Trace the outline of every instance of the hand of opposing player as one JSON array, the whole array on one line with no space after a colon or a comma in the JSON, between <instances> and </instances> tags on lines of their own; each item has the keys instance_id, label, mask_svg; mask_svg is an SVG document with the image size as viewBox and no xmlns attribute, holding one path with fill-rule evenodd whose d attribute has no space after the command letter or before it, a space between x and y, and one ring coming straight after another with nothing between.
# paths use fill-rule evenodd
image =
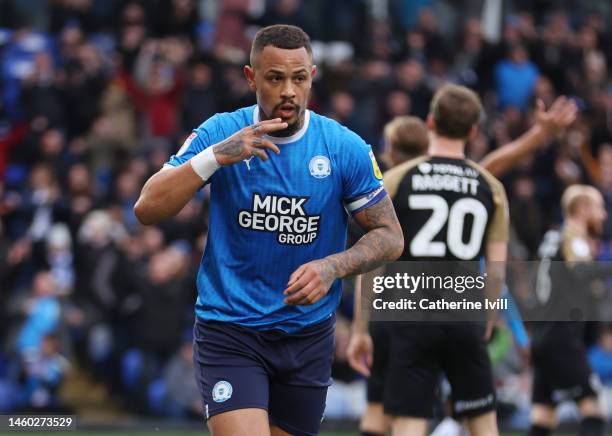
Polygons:
<instances>
[{"instance_id":1,"label":"hand of opposing player","mask_svg":"<svg viewBox=\"0 0 612 436\"><path fill-rule=\"evenodd\" d=\"M333 271L333 268L329 261L322 259L306 263L302 265L291 274L286 288L283 293L286 297L284 303L292 305L310 305L315 303L326 295L336 277Z\"/></svg>"},{"instance_id":2,"label":"hand of opposing player","mask_svg":"<svg viewBox=\"0 0 612 436\"><path fill-rule=\"evenodd\" d=\"M267 120L246 127L235 133L225 140L213 146L213 152L218 163L223 166L240 162L251 157L256 156L265 161L269 159L265 149L271 150L278 155L281 151L275 144L268 140L261 137L269 133L286 129L288 125L286 122L281 122L280 118L275 119Z\"/></svg>"},{"instance_id":3,"label":"hand of opposing player","mask_svg":"<svg viewBox=\"0 0 612 436\"><path fill-rule=\"evenodd\" d=\"M536 123L551 134L556 133L566 128L575 121L578 110L575 102L572 100L564 96L559 96L553 103L547 112L541 99L536 101Z\"/></svg>"},{"instance_id":4,"label":"hand of opposing player","mask_svg":"<svg viewBox=\"0 0 612 436\"><path fill-rule=\"evenodd\" d=\"M366 377L370 377L370 368L372 367L373 355L373 342L371 336L366 332L356 331L354 330L351 336L347 350L347 356L349 365L356 371Z\"/></svg>"}]
</instances>

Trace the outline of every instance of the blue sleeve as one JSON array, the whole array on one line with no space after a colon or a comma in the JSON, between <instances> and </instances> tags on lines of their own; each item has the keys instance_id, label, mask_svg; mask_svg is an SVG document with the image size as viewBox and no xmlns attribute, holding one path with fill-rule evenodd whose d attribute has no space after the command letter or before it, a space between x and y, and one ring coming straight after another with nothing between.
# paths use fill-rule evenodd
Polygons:
<instances>
[{"instance_id":1,"label":"blue sleeve","mask_svg":"<svg viewBox=\"0 0 612 436\"><path fill-rule=\"evenodd\" d=\"M215 143L219 142L216 138L219 130L218 121L219 123L218 115L214 115L197 128L190 134L181 147L164 165L164 167L169 166L176 167L188 161L194 156Z\"/></svg>"},{"instance_id":2,"label":"blue sleeve","mask_svg":"<svg viewBox=\"0 0 612 436\"><path fill-rule=\"evenodd\" d=\"M370 145L366 143L356 134L346 129L346 143L343 149L343 156L341 157L343 192L343 200L348 211L353 214L372 206L377 203L386 196L386 192L383 187L383 178Z\"/></svg>"}]
</instances>

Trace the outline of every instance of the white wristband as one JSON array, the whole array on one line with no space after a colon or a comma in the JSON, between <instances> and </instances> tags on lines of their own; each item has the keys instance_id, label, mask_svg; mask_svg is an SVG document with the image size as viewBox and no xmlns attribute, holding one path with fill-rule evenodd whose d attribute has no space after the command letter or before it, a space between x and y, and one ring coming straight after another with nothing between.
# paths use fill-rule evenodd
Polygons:
<instances>
[{"instance_id":1,"label":"white wristband","mask_svg":"<svg viewBox=\"0 0 612 436\"><path fill-rule=\"evenodd\" d=\"M190 159L190 163L195 173L201 177L203 181L207 181L221 165L217 162L212 145Z\"/></svg>"}]
</instances>

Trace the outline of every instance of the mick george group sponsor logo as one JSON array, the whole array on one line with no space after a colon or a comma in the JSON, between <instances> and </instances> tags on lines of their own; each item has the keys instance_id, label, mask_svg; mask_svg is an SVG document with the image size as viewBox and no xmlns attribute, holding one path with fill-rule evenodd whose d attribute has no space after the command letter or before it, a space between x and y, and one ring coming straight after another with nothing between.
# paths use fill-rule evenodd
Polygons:
<instances>
[{"instance_id":1,"label":"mick george group sponsor logo","mask_svg":"<svg viewBox=\"0 0 612 436\"><path fill-rule=\"evenodd\" d=\"M273 195L254 193L250 209L240 210L237 217L238 223L242 228L259 231L276 233L278 242L287 245L299 245L311 243L315 240L319 232L320 215L308 215L304 207L310 197Z\"/></svg>"}]
</instances>

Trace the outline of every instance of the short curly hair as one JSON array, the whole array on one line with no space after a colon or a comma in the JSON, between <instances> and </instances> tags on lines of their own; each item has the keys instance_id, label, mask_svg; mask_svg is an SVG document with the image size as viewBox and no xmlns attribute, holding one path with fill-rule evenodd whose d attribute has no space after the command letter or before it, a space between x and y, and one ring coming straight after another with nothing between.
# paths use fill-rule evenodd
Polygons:
<instances>
[{"instance_id":1,"label":"short curly hair","mask_svg":"<svg viewBox=\"0 0 612 436\"><path fill-rule=\"evenodd\" d=\"M250 56L250 62L253 66L255 55L260 53L266 46L270 45L278 48L287 49L296 49L304 47L310 56L312 56L312 50L309 36L299 27L291 25L273 25L262 28L257 32L253 41Z\"/></svg>"}]
</instances>

